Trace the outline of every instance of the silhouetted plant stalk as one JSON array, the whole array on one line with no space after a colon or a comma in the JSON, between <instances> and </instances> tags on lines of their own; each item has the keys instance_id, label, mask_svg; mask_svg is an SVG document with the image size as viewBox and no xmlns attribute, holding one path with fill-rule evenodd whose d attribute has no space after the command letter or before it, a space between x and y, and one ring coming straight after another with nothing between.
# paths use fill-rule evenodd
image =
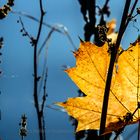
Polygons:
<instances>
[{"instance_id":1,"label":"silhouetted plant stalk","mask_svg":"<svg viewBox=\"0 0 140 140\"><path fill-rule=\"evenodd\" d=\"M108 40L100 40L100 34L98 30L98 26L106 25L106 20L105 22L104 17L106 14L108 18L110 14L110 10L108 5L109 1L110 0L106 0L104 5L101 9L97 4L96 6L96 0L79 0L79 2L81 6L81 12L86 23L84 28L85 34L84 32L85 41L90 41L91 36L94 35L94 42L97 46L101 46ZM105 130L106 118L107 113L108 101L110 89L111 82L113 69L117 54L118 49L120 45L122 38L123 35L130 21L139 14L140 14L140 10L138 7L137 10L137 14L133 16L133 13L137 4L138 0L135 0L133 4L131 9L129 9L131 2L131 0L126 0L125 6L123 14L119 31L116 43L112 48L111 58L109 67L108 72L105 90L104 95L103 105L102 110L101 120L100 129L100 134L103 134ZM98 11L100 17L99 24L96 24L96 8L100 9L99 10L99 13ZM104 140L109 138L103 136L103 137L98 138ZM98 134L94 134L93 137L96 135ZM130 12L130 13L127 12L131 11Z\"/></svg>"},{"instance_id":2,"label":"silhouetted plant stalk","mask_svg":"<svg viewBox=\"0 0 140 140\"><path fill-rule=\"evenodd\" d=\"M12 11L13 14L17 14L28 18L39 23L39 27L38 32L36 39L30 35L26 29L22 20L21 17L19 18L18 23L20 23L22 27L23 28L19 31L22 33L22 36L25 36L29 38L30 42L30 43L34 48L34 101L37 114L38 124L39 128L39 132L40 140L45 140L46 138L45 128L44 109L47 96L48 96L46 90L47 79L48 75L47 60L48 49L49 45L48 46L51 37L54 32L57 32L66 36L68 39L74 50L76 50L76 48L69 33L68 34L68 29L63 25L62 24L50 25L47 23L43 22L44 12L45 11L41 12L41 16L39 21L37 18L36 18L23 12L18 12ZM50 30L48 34L40 47L38 47L38 43L40 36L42 28L42 26L44 26L48 28L50 28ZM41 54L45 47L45 52L43 70L41 76L38 76L38 72L37 74L38 68L39 58ZM39 105L39 96L41 93L43 87L43 94L41 103ZM40 5L40 11L44 10L42 9ZM38 83L39 81L39 85Z\"/></svg>"},{"instance_id":3,"label":"silhouetted plant stalk","mask_svg":"<svg viewBox=\"0 0 140 140\"><path fill-rule=\"evenodd\" d=\"M45 129L44 131L43 122L44 122L43 119L43 112L44 106L43 104L43 108L40 109L39 101L38 92L38 84L39 80L38 71L37 56L38 43L40 38L41 33L43 24L43 20L45 13L43 9L43 5L42 0L39 0L40 11L41 17L40 15L40 20L38 29L37 36L34 43L34 56L33 60L34 66L34 101L37 115L38 123L39 130L39 134L40 140L45 140L46 138L45 136L44 138ZM45 99L44 97L43 103L44 105Z\"/></svg>"},{"instance_id":4,"label":"silhouetted plant stalk","mask_svg":"<svg viewBox=\"0 0 140 140\"><path fill-rule=\"evenodd\" d=\"M130 14L127 12L129 12L129 8L131 3L131 0L126 0L126 1L123 14L121 21L121 22L118 35L116 43L112 49L110 62L108 72L106 83L106 85L104 95L103 105L102 110L101 119L100 130L100 134L103 134L105 131L106 118L107 114L108 102L110 89L112 77L113 69L117 54L118 50L119 47L122 39L122 37L127 27L130 20L130 17L129 19L128 14L131 17L138 1L139 0L135 0L135 3L134 3L132 8Z\"/></svg>"},{"instance_id":5,"label":"silhouetted plant stalk","mask_svg":"<svg viewBox=\"0 0 140 140\"><path fill-rule=\"evenodd\" d=\"M67 28L65 28L67 27L61 24L59 24L51 25L45 22L41 23L46 27L51 29L49 35L50 33L50 37L52 34L52 33L57 32L66 36L68 39L70 43L74 50L78 50L77 49L69 33ZM24 12L11 11L11 13L26 17L27 18L28 18L34 21L39 22L39 20L35 17ZM47 42L47 37L42 45L44 48L45 43ZM49 40L50 38L51 37L48 38ZM40 50L39 52L41 52Z\"/></svg>"},{"instance_id":6,"label":"silhouetted plant stalk","mask_svg":"<svg viewBox=\"0 0 140 140\"><path fill-rule=\"evenodd\" d=\"M97 12L100 19L98 25L105 25L106 23L105 19L104 21L104 17L106 14L108 18L110 15L110 10L108 4L109 4L109 0L106 0L105 3L102 8L97 5L96 4L96 0L78 0L81 6L81 12L83 16L84 20L86 23L84 27L84 35L85 41L90 41L92 35L94 35L94 41L98 42L100 40L96 40L97 32L97 25L96 20L97 22L96 16L97 18ZM98 11L96 10L97 8L98 10Z\"/></svg>"},{"instance_id":7,"label":"silhouetted plant stalk","mask_svg":"<svg viewBox=\"0 0 140 140\"><path fill-rule=\"evenodd\" d=\"M40 105L39 96L40 95L38 91L38 81L39 83L40 79L44 79L44 84L46 84L47 78L47 72L46 70L46 75L39 76L38 75L38 46L39 48L38 44L40 37L42 29L43 23L43 18L45 13L44 12L42 8L44 8L41 5L42 5L42 1L40 1L40 8L41 14L39 25L37 33L37 37L35 38L30 35L26 29L22 20L21 17L19 18L18 23L20 23L22 27L23 28L19 31L22 33L22 36L25 36L29 38L30 42L30 43L34 48L34 55L33 59L34 69L34 75L33 73L34 79L34 95L33 93L35 107L36 109L38 125L39 135L40 140L44 140L46 139L45 128L44 111L44 107L46 100L46 95L47 97L46 90L46 86L44 86L44 91L41 103ZM43 77L45 76L45 78Z\"/></svg>"},{"instance_id":8,"label":"silhouetted plant stalk","mask_svg":"<svg viewBox=\"0 0 140 140\"><path fill-rule=\"evenodd\" d=\"M84 20L86 23L84 27L84 31L85 31L84 33L85 41L89 41L92 35L94 34L96 21L96 0L78 0L81 6L81 12L83 16Z\"/></svg>"},{"instance_id":9,"label":"silhouetted plant stalk","mask_svg":"<svg viewBox=\"0 0 140 140\"><path fill-rule=\"evenodd\" d=\"M97 5L96 4L96 0L78 0L81 6L81 12L83 16L84 22L85 20L84 33L84 40L86 41L90 41L91 38L94 34L94 40L93 42L97 44L95 45L101 46L105 43L106 39L105 41L101 41L99 36L98 25L103 26L101 25L106 25L106 21L104 19L105 14L108 18L110 15L110 10L108 4L109 4L109 0L106 0L102 8ZM79 140L86 136L86 140L92 140L94 138L95 140L99 139L98 138L97 130L89 130L87 131L81 131L81 132L76 134L75 139L78 140ZM97 18L96 20L97 15L98 14L99 19L100 17L99 23L97 23ZM83 93L81 91L78 91L80 97ZM108 139L109 139L110 135L110 134L105 137ZM77 127L77 121L74 121L74 123Z\"/></svg>"},{"instance_id":10,"label":"silhouetted plant stalk","mask_svg":"<svg viewBox=\"0 0 140 140\"><path fill-rule=\"evenodd\" d=\"M18 19L17 23L20 23L22 27L20 30L20 31L22 34L22 36L27 37L29 38L30 42L31 45L34 46L35 40L28 32L25 27L21 17L19 17L19 21Z\"/></svg>"}]
</instances>

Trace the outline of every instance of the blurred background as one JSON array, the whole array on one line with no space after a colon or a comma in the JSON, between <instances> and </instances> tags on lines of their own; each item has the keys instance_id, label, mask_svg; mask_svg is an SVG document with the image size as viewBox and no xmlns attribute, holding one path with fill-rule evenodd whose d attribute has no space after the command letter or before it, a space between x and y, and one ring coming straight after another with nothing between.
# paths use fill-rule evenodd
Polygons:
<instances>
[{"instance_id":1,"label":"blurred background","mask_svg":"<svg viewBox=\"0 0 140 140\"><path fill-rule=\"evenodd\" d=\"M19 20L19 15L12 13L10 13L6 18L0 21L0 36L4 37L4 46L1 51L2 52L0 68L3 73L0 78L0 108L1 112L0 129L0 140L9 140L11 139L16 140L21 139L19 134L21 115L26 113L27 119L27 128L28 132L26 140L35 139L33 140L38 140L38 129L36 117L36 113L33 101L33 47L31 46L27 37L23 37L20 31L21 25L16 22ZM49 41L49 45L47 57L48 73L47 88L47 92L48 96L46 102L45 112L46 130L46 134L47 140L54 140L58 139L63 140L74 140L75 136L74 127L70 121L69 117L66 112L61 111L48 108L47 105L52 106L55 108L59 108L53 104L56 102L63 101L70 97L76 97L78 94L76 86L66 74L63 70L65 65L71 67L75 65L75 59L72 53L74 50L73 46L70 42L66 35L54 32L51 37ZM65 30L67 28L68 32L71 37L73 42L78 49L79 45L79 41L78 36L84 39L84 32L83 28L85 23L82 15L80 11L80 6L78 0L45 0L43 4L46 14L44 21L45 22L53 26L54 25L61 27L65 26ZM39 6L39 1L29 0L15 0L15 4L12 11L24 12L35 17L39 19L40 15ZM138 29L140 29L140 18L138 15L136 24L135 22L131 21L121 43L125 50L129 45L131 43L135 41L139 33ZM111 13L110 17L105 19L108 21L115 18L117 22L117 26L116 31L117 31L119 27L125 1L119 0L116 1L110 0L109 4ZM38 23L26 17L21 16L23 22L28 33L35 37L37 33L38 27ZM132 140L137 138L137 125L133 125L126 128L122 134L123 140L128 139ZM49 33L50 29L44 26L39 43L41 44ZM41 73L44 62L44 57L45 49L40 59L39 68ZM104 4L105 0L101 0L96 3L101 6ZM0 7L8 1L2 0L0 3ZM139 8L140 1L137 6Z\"/></svg>"}]
</instances>

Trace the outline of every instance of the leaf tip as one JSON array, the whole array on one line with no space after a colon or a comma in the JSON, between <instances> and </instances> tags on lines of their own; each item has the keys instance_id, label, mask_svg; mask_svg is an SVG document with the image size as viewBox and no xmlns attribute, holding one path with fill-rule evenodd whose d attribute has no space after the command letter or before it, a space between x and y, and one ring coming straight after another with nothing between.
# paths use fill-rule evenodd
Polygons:
<instances>
[{"instance_id":1,"label":"leaf tip","mask_svg":"<svg viewBox=\"0 0 140 140\"><path fill-rule=\"evenodd\" d=\"M64 72L66 72L68 74L73 71L71 70L74 68L67 68L69 69L65 69Z\"/></svg>"},{"instance_id":2,"label":"leaf tip","mask_svg":"<svg viewBox=\"0 0 140 140\"><path fill-rule=\"evenodd\" d=\"M81 39L79 35L78 37L80 41L80 43L84 43L84 40Z\"/></svg>"},{"instance_id":3,"label":"leaf tip","mask_svg":"<svg viewBox=\"0 0 140 140\"><path fill-rule=\"evenodd\" d=\"M64 72L68 73L69 70L67 69L65 69Z\"/></svg>"},{"instance_id":4,"label":"leaf tip","mask_svg":"<svg viewBox=\"0 0 140 140\"><path fill-rule=\"evenodd\" d=\"M56 102L55 105L57 105L61 107L64 107L66 103L67 102Z\"/></svg>"},{"instance_id":5,"label":"leaf tip","mask_svg":"<svg viewBox=\"0 0 140 140\"><path fill-rule=\"evenodd\" d=\"M77 51L73 51L73 55L76 57L78 54L78 52Z\"/></svg>"}]
</instances>

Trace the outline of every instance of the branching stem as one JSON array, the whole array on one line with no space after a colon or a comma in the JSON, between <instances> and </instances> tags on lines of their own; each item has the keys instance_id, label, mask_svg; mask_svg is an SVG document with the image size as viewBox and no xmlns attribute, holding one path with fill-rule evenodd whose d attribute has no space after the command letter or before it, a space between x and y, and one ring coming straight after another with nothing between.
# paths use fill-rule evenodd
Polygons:
<instances>
[{"instance_id":1,"label":"branching stem","mask_svg":"<svg viewBox=\"0 0 140 140\"><path fill-rule=\"evenodd\" d=\"M38 30L37 35L34 46L34 57L33 62L34 60L33 64L34 62L34 101L37 114L38 124L39 130L39 134L40 140L44 140L43 135L43 133L44 129L43 131L42 120L42 113L40 113L39 103L38 94L38 72L37 57L37 50L39 39L40 37L43 24L44 11L43 10L42 0L39 1L41 15L40 18L39 26Z\"/></svg>"},{"instance_id":2,"label":"branching stem","mask_svg":"<svg viewBox=\"0 0 140 140\"><path fill-rule=\"evenodd\" d=\"M108 103L110 90L111 85L111 81L112 77L114 64L116 59L118 49L120 45L122 37L127 26L129 22L127 19L128 19L128 13L131 2L131 0L126 0L126 1L123 14L120 27L117 40L115 45L112 51L109 67L108 72L106 83L104 95L102 110L101 118L100 129L100 135L104 133L105 131L106 120L107 114ZM136 4L134 5L132 10L135 9ZM132 12L133 14L133 11Z\"/></svg>"}]
</instances>

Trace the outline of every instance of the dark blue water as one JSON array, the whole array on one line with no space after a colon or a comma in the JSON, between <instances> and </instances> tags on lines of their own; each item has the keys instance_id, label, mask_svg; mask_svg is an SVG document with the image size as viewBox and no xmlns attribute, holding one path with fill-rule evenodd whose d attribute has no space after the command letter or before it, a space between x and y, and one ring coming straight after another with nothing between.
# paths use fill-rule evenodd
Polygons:
<instances>
[{"instance_id":1,"label":"dark blue water","mask_svg":"<svg viewBox=\"0 0 140 140\"><path fill-rule=\"evenodd\" d=\"M33 102L33 48L30 46L28 38L22 36L20 32L21 26L16 22L20 16L9 14L8 17L1 21L0 22L0 36L4 36L4 47L2 50L3 55L2 58L2 63L0 66L3 71L3 74L0 79L0 89L2 93L0 96L0 107L2 114L0 122L0 139L5 140L20 140L19 131L20 127L19 124L21 117L21 115L25 113L28 119L27 118L28 125L27 123L28 134L25 140L38 140L38 132L37 125L36 114ZM48 72L47 91L48 95L47 100L47 105L51 105L54 107L53 103L60 101L65 101L68 97L72 97L77 96L77 87L63 71L62 65L75 66L75 60L72 53L73 48L69 41L67 37L58 33L54 33L51 38L49 43L48 56ZM62 24L67 27L73 41L77 47L79 43L78 36L83 37L83 28L84 24L82 15L80 13L80 7L77 0L62 0L60 1L52 0L50 1L45 1L44 6L47 12L45 19L45 23L46 22L53 25L58 24ZM45 110L46 132L47 140L54 140L58 139L63 140L74 140L74 129L72 126L68 116L65 112L57 111L46 107ZM39 11L38 2L33 0L25 0L23 1L15 1L15 5L13 8L14 11L22 11L39 18ZM111 9L112 11L110 19L115 17L120 24L120 17L122 13L121 11L123 7L122 0L117 1L112 1L110 4L112 5ZM137 35L136 29L130 23L129 29L126 33L126 38L122 41L122 46L127 47L131 41L134 41ZM36 36L38 24L37 23L26 18L22 17L24 23L26 28L31 35ZM137 131L136 126L129 126L123 134L124 139L136 139L137 135ZM40 44L47 35L49 31L48 28L43 27L43 32L41 36ZM41 72L43 65L43 54L41 55L39 66L39 72ZM127 37L130 41L128 43ZM102 0L98 3L102 3Z\"/></svg>"}]
</instances>

